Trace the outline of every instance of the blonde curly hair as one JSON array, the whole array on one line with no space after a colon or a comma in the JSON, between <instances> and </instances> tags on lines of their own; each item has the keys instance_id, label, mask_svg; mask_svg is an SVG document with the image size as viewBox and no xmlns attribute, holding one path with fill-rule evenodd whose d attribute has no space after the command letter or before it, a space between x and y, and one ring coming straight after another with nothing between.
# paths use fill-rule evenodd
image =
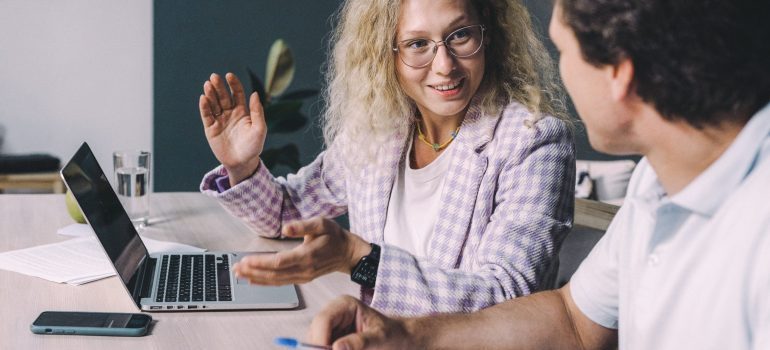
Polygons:
<instances>
[{"instance_id":1,"label":"blonde curly hair","mask_svg":"<svg viewBox=\"0 0 770 350\"><path fill-rule=\"evenodd\" d=\"M360 161L368 161L374 157L379 146L395 135L407 135L416 115L416 105L403 91L396 76L395 53L391 48L395 40L401 0L345 0L333 18L337 25L330 37L326 73L327 85L324 90L325 110L322 123L325 141L328 147L341 135L357 147L347 149L347 155ZM564 120L571 126L564 103L564 93L553 62L538 36L533 29L529 13L520 0L468 0L472 4L486 28L490 42L485 47L485 74L476 96L482 112L488 115L498 115L508 103L517 102L527 107L533 114L533 124L544 115L551 115Z\"/></svg>"}]
</instances>

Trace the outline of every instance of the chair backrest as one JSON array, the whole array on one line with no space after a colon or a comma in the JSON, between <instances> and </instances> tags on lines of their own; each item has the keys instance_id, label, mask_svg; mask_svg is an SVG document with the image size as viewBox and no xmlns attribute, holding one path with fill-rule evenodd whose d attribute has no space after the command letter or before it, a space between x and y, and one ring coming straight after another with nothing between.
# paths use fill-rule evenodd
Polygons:
<instances>
[{"instance_id":1,"label":"chair backrest","mask_svg":"<svg viewBox=\"0 0 770 350\"><path fill-rule=\"evenodd\" d=\"M575 209L574 224L577 226L583 226L603 231L606 230L619 208L619 206L597 201L577 198L575 201Z\"/></svg>"},{"instance_id":2,"label":"chair backrest","mask_svg":"<svg viewBox=\"0 0 770 350\"><path fill-rule=\"evenodd\" d=\"M602 237L617 211L619 207L614 205L596 201L583 199L576 199L575 208L574 224L573 229L562 244L559 254L559 262L555 285L558 288L567 283L582 261L588 255L595 245Z\"/></svg>"}]
</instances>

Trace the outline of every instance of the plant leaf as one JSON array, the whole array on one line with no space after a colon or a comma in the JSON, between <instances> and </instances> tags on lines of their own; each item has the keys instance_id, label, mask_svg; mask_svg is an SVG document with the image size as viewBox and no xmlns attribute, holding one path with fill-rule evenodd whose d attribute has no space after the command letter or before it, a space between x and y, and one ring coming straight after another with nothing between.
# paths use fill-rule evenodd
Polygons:
<instances>
[{"instance_id":1,"label":"plant leaf","mask_svg":"<svg viewBox=\"0 0 770 350\"><path fill-rule=\"evenodd\" d=\"M306 89L304 90L299 90L286 93L281 96L280 100L284 101L293 100L300 100L315 96L320 92L314 89Z\"/></svg>"},{"instance_id":2,"label":"plant leaf","mask_svg":"<svg viewBox=\"0 0 770 350\"><path fill-rule=\"evenodd\" d=\"M301 107L302 103L301 101L279 101L268 105L264 108L265 118L268 128L273 124L279 119L285 115L298 112Z\"/></svg>"},{"instance_id":3,"label":"plant leaf","mask_svg":"<svg viewBox=\"0 0 770 350\"><path fill-rule=\"evenodd\" d=\"M300 111L302 105L302 101L280 101L269 105L265 109L265 116L267 127L269 132L280 133L287 133L299 130L307 124L307 117L303 115Z\"/></svg>"},{"instance_id":4,"label":"plant leaf","mask_svg":"<svg viewBox=\"0 0 770 350\"><path fill-rule=\"evenodd\" d=\"M292 112L292 113L284 115L274 121L272 125L268 125L268 130L274 133L288 133L297 131L302 129L307 123L307 119L304 115L299 112Z\"/></svg>"},{"instance_id":5,"label":"plant leaf","mask_svg":"<svg viewBox=\"0 0 770 350\"><path fill-rule=\"evenodd\" d=\"M251 69L247 68L248 75L250 79L250 83L252 90L257 92L259 96L260 101L263 106L265 106L268 96L266 95L262 81L259 78ZM246 99L247 97L247 101L249 97L247 93Z\"/></svg>"},{"instance_id":6,"label":"plant leaf","mask_svg":"<svg viewBox=\"0 0 770 350\"><path fill-rule=\"evenodd\" d=\"M265 88L270 97L279 95L283 93L292 81L295 72L293 55L290 49L282 39L277 39L271 47L268 57L266 68L266 83Z\"/></svg>"}]
</instances>

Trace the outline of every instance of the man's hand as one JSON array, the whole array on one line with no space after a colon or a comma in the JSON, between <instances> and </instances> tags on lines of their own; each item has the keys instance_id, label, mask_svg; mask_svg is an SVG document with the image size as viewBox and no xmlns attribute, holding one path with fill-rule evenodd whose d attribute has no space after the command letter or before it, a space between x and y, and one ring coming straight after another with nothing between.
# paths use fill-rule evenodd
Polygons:
<instances>
[{"instance_id":1,"label":"man's hand","mask_svg":"<svg viewBox=\"0 0 770 350\"><path fill-rule=\"evenodd\" d=\"M328 305L316 316L312 322L307 341L314 344L331 344L334 350L395 349L417 349L422 348L410 336L405 323L401 320L389 318L372 309L353 297L344 296L335 300Z\"/></svg>"},{"instance_id":2,"label":"man's hand","mask_svg":"<svg viewBox=\"0 0 770 350\"><path fill-rule=\"evenodd\" d=\"M316 344L333 344L334 350L347 349L426 349L430 348L447 349L575 349L596 350L617 348L617 330L605 328L595 323L582 314L572 300L568 285L559 290L542 292L514 299L476 312L465 314L444 314L413 318L394 319L386 317L350 296L335 300L316 316L310 328L309 341Z\"/></svg>"}]
</instances>

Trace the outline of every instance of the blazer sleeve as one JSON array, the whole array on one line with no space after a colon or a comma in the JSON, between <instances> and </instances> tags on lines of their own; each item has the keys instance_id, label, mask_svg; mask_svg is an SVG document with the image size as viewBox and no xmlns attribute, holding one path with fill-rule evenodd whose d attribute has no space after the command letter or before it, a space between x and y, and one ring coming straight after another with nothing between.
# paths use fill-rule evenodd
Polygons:
<instances>
[{"instance_id":1,"label":"blazer sleeve","mask_svg":"<svg viewBox=\"0 0 770 350\"><path fill-rule=\"evenodd\" d=\"M227 175L226 170L220 165L205 175L199 189L205 194L214 198L231 214L244 220L250 228L262 236L274 238L281 236L280 231L283 223L317 216L334 217L344 214L347 210L346 180L344 172L344 166L337 156L336 148L333 144L328 150L321 153L313 162L299 170L296 174L275 178L262 162L256 173L251 177L220 193L215 183L216 178Z\"/></svg>"},{"instance_id":2,"label":"blazer sleeve","mask_svg":"<svg viewBox=\"0 0 770 350\"><path fill-rule=\"evenodd\" d=\"M382 248L380 265L371 301L372 306L388 314L406 316L453 312L472 312L520 296L526 295L543 288L542 282L555 260L561 243L571 228L574 208L574 146L572 133L564 123L552 117L538 122L532 132L511 139L522 139L521 143L502 142L502 147L514 148L501 168L494 196L494 208L470 264L466 261L461 268L445 269L396 247L387 245Z\"/></svg>"}]
</instances>

